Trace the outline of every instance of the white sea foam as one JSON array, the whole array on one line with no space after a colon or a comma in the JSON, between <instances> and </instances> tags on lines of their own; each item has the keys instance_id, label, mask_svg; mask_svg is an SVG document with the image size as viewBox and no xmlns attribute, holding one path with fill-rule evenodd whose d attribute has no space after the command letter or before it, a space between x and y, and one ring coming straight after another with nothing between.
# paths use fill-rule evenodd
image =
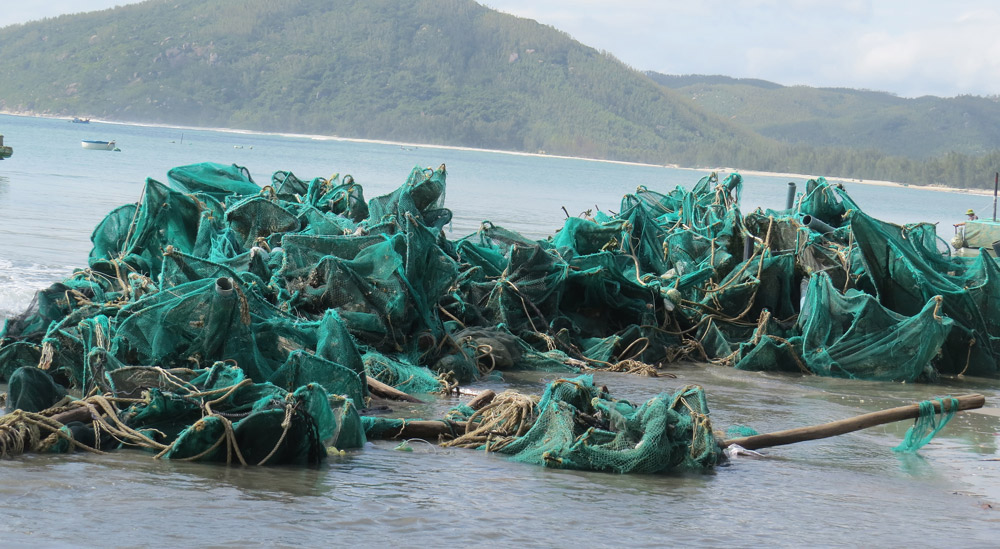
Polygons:
<instances>
[{"instance_id":1,"label":"white sea foam","mask_svg":"<svg viewBox=\"0 0 1000 549\"><path fill-rule=\"evenodd\" d=\"M73 268L66 266L58 266L18 263L6 258L0 257L0 321L24 311L37 291L66 278L71 274Z\"/></svg>"}]
</instances>

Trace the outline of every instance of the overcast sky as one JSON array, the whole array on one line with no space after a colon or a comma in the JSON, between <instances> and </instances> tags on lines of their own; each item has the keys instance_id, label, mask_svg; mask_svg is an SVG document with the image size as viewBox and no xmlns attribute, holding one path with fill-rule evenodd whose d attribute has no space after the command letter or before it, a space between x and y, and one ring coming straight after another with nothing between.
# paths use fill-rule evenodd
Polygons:
<instances>
[{"instance_id":1,"label":"overcast sky","mask_svg":"<svg viewBox=\"0 0 1000 549\"><path fill-rule=\"evenodd\" d=\"M514 15L531 18L564 31L582 43L608 52L637 69L673 74L714 74L765 79L786 85L862 88L889 92L908 97L924 95L953 96L962 94L1000 95L1000 2L987 0L486 0L483 4ZM69 13L98 10L134 2L123 0L49 0L45 2L9 1L0 10L0 26Z\"/></svg>"}]
</instances>

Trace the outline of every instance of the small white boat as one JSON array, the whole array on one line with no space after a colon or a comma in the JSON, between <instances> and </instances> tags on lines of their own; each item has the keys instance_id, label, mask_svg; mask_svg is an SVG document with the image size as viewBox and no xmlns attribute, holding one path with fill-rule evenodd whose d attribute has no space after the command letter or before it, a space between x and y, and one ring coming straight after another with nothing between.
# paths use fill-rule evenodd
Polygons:
<instances>
[{"instance_id":1,"label":"small white boat","mask_svg":"<svg viewBox=\"0 0 1000 549\"><path fill-rule=\"evenodd\" d=\"M99 150L115 150L115 141L104 141L88 140L84 140L80 143L84 149Z\"/></svg>"}]
</instances>

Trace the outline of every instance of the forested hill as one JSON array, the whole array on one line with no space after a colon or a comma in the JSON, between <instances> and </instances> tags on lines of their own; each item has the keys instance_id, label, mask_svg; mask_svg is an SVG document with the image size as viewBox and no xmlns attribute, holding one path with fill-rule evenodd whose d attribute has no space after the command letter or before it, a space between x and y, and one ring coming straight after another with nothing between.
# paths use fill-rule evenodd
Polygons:
<instances>
[{"instance_id":1,"label":"forested hill","mask_svg":"<svg viewBox=\"0 0 1000 549\"><path fill-rule=\"evenodd\" d=\"M903 98L888 93L838 88L788 87L762 80L696 75L675 76L649 72L649 76L656 82L682 93L696 104L724 118L766 136L786 142L821 147L846 147L878 150L884 153L918 159L932 158L954 152L970 155L979 155L1000 149L1000 103L999 99L972 96Z\"/></svg>"},{"instance_id":2,"label":"forested hill","mask_svg":"<svg viewBox=\"0 0 1000 549\"><path fill-rule=\"evenodd\" d=\"M775 148L775 143L697 108L682 95L661 86L607 54L574 41L564 33L534 21L503 14L468 0L154 0L103 11L59 17L0 29L0 108L10 111L130 121L319 134L455 145L661 163L757 166L763 148Z\"/></svg>"}]
</instances>

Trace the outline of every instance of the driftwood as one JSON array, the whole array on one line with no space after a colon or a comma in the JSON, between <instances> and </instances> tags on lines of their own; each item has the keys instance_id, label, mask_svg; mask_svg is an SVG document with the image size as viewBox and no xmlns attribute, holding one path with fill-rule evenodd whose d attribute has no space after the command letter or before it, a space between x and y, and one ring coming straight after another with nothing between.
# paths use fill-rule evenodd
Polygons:
<instances>
[{"instance_id":1,"label":"driftwood","mask_svg":"<svg viewBox=\"0 0 1000 549\"><path fill-rule=\"evenodd\" d=\"M870 413L855 417L823 424L721 441L720 446L724 448L735 444L749 450L753 450L836 436L878 425L909 419L916 419L919 415L919 403ZM966 410L980 408L985 404L985 396L977 394L957 397L958 403L957 410ZM936 412L941 412L941 406L938 401L933 401ZM945 412L950 411L950 400L945 400Z\"/></svg>"}]
</instances>

